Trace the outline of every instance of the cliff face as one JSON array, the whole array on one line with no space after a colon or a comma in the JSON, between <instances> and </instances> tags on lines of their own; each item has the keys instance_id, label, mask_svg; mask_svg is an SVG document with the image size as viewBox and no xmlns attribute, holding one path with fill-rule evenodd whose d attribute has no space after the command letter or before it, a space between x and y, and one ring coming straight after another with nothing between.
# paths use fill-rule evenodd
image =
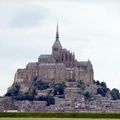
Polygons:
<instances>
[{"instance_id":1,"label":"cliff face","mask_svg":"<svg viewBox=\"0 0 120 120\"><path fill-rule=\"evenodd\" d=\"M22 84L18 83L14 83L3 98L1 99L0 104L1 107L0 108L2 110L6 110L10 109L15 110L13 109L20 111L33 111L31 112L38 111L48 112L57 111L80 111L82 110L87 111L92 110L94 111L113 110L112 107L117 103L113 104L114 100L112 100L111 93L111 92L107 87L105 83L103 82L94 81L94 82L88 85L83 82L85 81L68 81L60 83L51 83L40 80L37 79L37 78L30 82L30 86L28 87L26 87L26 83L23 82ZM27 90L21 91L21 87L26 88L27 88ZM120 103L118 99L117 102L118 105ZM119 108L115 107L116 110L119 110Z\"/></svg>"}]
</instances>

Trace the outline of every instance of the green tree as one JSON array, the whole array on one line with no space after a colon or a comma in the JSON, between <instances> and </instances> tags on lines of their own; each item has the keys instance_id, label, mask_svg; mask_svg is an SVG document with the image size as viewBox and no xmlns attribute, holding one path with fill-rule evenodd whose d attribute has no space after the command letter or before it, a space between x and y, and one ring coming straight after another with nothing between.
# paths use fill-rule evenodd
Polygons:
<instances>
[{"instance_id":1,"label":"green tree","mask_svg":"<svg viewBox=\"0 0 120 120\"><path fill-rule=\"evenodd\" d=\"M37 95L37 94L35 90L36 89L30 89L27 94L26 92L25 94L21 93L18 95L14 97L14 99L19 100L34 100L35 99L35 95Z\"/></svg>"},{"instance_id":2,"label":"green tree","mask_svg":"<svg viewBox=\"0 0 120 120\"><path fill-rule=\"evenodd\" d=\"M107 86L105 82L101 82L101 87L107 88Z\"/></svg>"},{"instance_id":3,"label":"green tree","mask_svg":"<svg viewBox=\"0 0 120 120\"><path fill-rule=\"evenodd\" d=\"M118 89L114 88L113 90L112 88L111 95L113 100L115 100L120 99L120 94Z\"/></svg>"},{"instance_id":4,"label":"green tree","mask_svg":"<svg viewBox=\"0 0 120 120\"><path fill-rule=\"evenodd\" d=\"M62 83L60 84L56 84L54 88L54 95L58 95L56 94L60 95L63 95L64 93L64 89L65 85Z\"/></svg>"},{"instance_id":5,"label":"green tree","mask_svg":"<svg viewBox=\"0 0 120 120\"><path fill-rule=\"evenodd\" d=\"M8 88L7 94L6 92L5 96L17 96L19 93L19 88L21 88L17 85L13 85L9 90Z\"/></svg>"},{"instance_id":6,"label":"green tree","mask_svg":"<svg viewBox=\"0 0 120 120\"><path fill-rule=\"evenodd\" d=\"M102 87L97 89L97 93L104 97L105 97L107 92L107 88Z\"/></svg>"},{"instance_id":7,"label":"green tree","mask_svg":"<svg viewBox=\"0 0 120 120\"><path fill-rule=\"evenodd\" d=\"M97 80L96 83L97 85L101 85L100 81Z\"/></svg>"},{"instance_id":8,"label":"green tree","mask_svg":"<svg viewBox=\"0 0 120 120\"><path fill-rule=\"evenodd\" d=\"M85 90L85 84L83 80L81 80L79 81L77 86L81 88L83 90Z\"/></svg>"},{"instance_id":9,"label":"green tree","mask_svg":"<svg viewBox=\"0 0 120 120\"><path fill-rule=\"evenodd\" d=\"M84 94L85 99L88 100L92 97L91 96L89 92L87 90Z\"/></svg>"},{"instance_id":10,"label":"green tree","mask_svg":"<svg viewBox=\"0 0 120 120\"><path fill-rule=\"evenodd\" d=\"M50 106L51 104L55 104L55 100L53 96L49 95L47 97L46 103L47 101L47 106Z\"/></svg>"},{"instance_id":11,"label":"green tree","mask_svg":"<svg viewBox=\"0 0 120 120\"><path fill-rule=\"evenodd\" d=\"M37 94L35 90L36 89L30 89L27 95L25 96L29 98L27 99L29 99L33 100Z\"/></svg>"},{"instance_id":12,"label":"green tree","mask_svg":"<svg viewBox=\"0 0 120 120\"><path fill-rule=\"evenodd\" d=\"M34 85L37 89L42 90L49 88L49 87L48 83L44 82L41 80L36 80Z\"/></svg>"}]
</instances>

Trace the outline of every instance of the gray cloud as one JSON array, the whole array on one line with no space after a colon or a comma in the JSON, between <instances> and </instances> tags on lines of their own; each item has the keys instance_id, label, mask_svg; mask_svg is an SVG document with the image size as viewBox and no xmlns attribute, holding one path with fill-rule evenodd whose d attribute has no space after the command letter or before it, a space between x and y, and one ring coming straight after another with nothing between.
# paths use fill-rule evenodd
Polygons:
<instances>
[{"instance_id":1,"label":"gray cloud","mask_svg":"<svg viewBox=\"0 0 120 120\"><path fill-rule=\"evenodd\" d=\"M21 27L19 28L31 27L39 25L41 25L43 20L45 20L46 16L47 18L48 13L45 8L43 8L39 6L40 7L36 6L24 6L20 8L15 12L15 13L13 18L11 22L10 21L10 26L13 27Z\"/></svg>"},{"instance_id":2,"label":"gray cloud","mask_svg":"<svg viewBox=\"0 0 120 120\"><path fill-rule=\"evenodd\" d=\"M120 37L119 33L120 29L120 5L117 0L113 1L114 0L107 1L109 0L75 0L77 1L71 0L61 0L58 1L54 0L35 0L37 1L31 0L25 2L25 0L17 0L19 1L10 0L14 2L4 2L9 0L4 0L3 3L0 2L0 60L1 58L0 67L0 76L3 81L0 85L0 94L4 94L6 89L12 84L14 78L14 74L17 68L24 68L27 63L33 61L37 61L37 59L40 54L49 53L51 52L51 47L55 39L56 25L56 21L58 17L59 21L60 40L63 46L68 49L75 53L77 60L88 60L88 57L92 61L95 72L95 79L107 82L109 88L116 87L120 89L120 72L119 74L120 68L120 59L119 55L120 49L119 44L120 46Z\"/></svg>"}]
</instances>

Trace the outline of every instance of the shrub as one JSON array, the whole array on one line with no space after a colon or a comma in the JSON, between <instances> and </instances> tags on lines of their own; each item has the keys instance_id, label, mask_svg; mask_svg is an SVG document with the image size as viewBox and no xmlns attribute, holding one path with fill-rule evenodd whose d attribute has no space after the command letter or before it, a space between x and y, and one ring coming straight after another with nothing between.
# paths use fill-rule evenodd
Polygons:
<instances>
[{"instance_id":1,"label":"shrub","mask_svg":"<svg viewBox=\"0 0 120 120\"><path fill-rule=\"evenodd\" d=\"M101 85L100 81L97 80L96 83L96 85Z\"/></svg>"},{"instance_id":2,"label":"shrub","mask_svg":"<svg viewBox=\"0 0 120 120\"><path fill-rule=\"evenodd\" d=\"M91 96L89 92L87 90L84 94L85 99L88 100L92 97Z\"/></svg>"},{"instance_id":3,"label":"shrub","mask_svg":"<svg viewBox=\"0 0 120 120\"><path fill-rule=\"evenodd\" d=\"M17 96L19 93L19 86L17 85L13 85L7 92L5 95L6 96Z\"/></svg>"},{"instance_id":4,"label":"shrub","mask_svg":"<svg viewBox=\"0 0 120 120\"><path fill-rule=\"evenodd\" d=\"M60 95L64 94L64 89L65 85L62 83L60 84L56 84L54 88L54 95L58 95L56 94Z\"/></svg>"},{"instance_id":5,"label":"shrub","mask_svg":"<svg viewBox=\"0 0 120 120\"><path fill-rule=\"evenodd\" d=\"M39 90L43 90L49 88L49 87L48 83L44 82L41 80L36 80L34 86Z\"/></svg>"},{"instance_id":6,"label":"shrub","mask_svg":"<svg viewBox=\"0 0 120 120\"><path fill-rule=\"evenodd\" d=\"M101 82L101 87L107 88L107 86L105 82Z\"/></svg>"},{"instance_id":7,"label":"shrub","mask_svg":"<svg viewBox=\"0 0 120 120\"><path fill-rule=\"evenodd\" d=\"M49 96L51 95L47 96L47 101L46 99L47 105L48 106L52 105L50 104L55 104L55 98L54 100L53 96Z\"/></svg>"},{"instance_id":8,"label":"shrub","mask_svg":"<svg viewBox=\"0 0 120 120\"><path fill-rule=\"evenodd\" d=\"M83 80L80 80L78 83L77 87L79 87L83 90L85 90L85 84Z\"/></svg>"},{"instance_id":9,"label":"shrub","mask_svg":"<svg viewBox=\"0 0 120 120\"><path fill-rule=\"evenodd\" d=\"M101 87L103 88L98 88L97 91L97 93L104 97L105 97L107 92L107 88Z\"/></svg>"},{"instance_id":10,"label":"shrub","mask_svg":"<svg viewBox=\"0 0 120 120\"><path fill-rule=\"evenodd\" d=\"M37 100L42 101L47 101L47 96L39 96L39 98L37 98Z\"/></svg>"},{"instance_id":11,"label":"shrub","mask_svg":"<svg viewBox=\"0 0 120 120\"><path fill-rule=\"evenodd\" d=\"M30 90L29 91L29 92L25 94L20 94L14 97L14 99L19 100L34 100L35 99L35 95L37 95L36 91L34 90L36 89L32 89Z\"/></svg>"},{"instance_id":12,"label":"shrub","mask_svg":"<svg viewBox=\"0 0 120 120\"><path fill-rule=\"evenodd\" d=\"M120 94L118 89L114 88L113 90L112 88L111 95L113 100L115 100L120 99Z\"/></svg>"}]
</instances>

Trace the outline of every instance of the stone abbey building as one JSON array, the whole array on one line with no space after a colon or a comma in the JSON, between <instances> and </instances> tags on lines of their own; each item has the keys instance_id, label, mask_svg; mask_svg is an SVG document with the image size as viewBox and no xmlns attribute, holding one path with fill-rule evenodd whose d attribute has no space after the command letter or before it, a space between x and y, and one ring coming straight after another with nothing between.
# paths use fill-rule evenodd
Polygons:
<instances>
[{"instance_id":1,"label":"stone abbey building","mask_svg":"<svg viewBox=\"0 0 120 120\"><path fill-rule=\"evenodd\" d=\"M28 63L24 69L18 69L15 75L14 79L14 83L19 83L21 84L27 82L27 86L20 89L23 91L27 91L27 87L29 88L30 84L29 84L33 79L37 78L37 79L52 83L59 83L67 81L74 81L83 80L86 84L90 84L93 81L94 77L94 73L92 65L90 61L77 61L74 54L68 50L62 47L61 42L60 44L59 37L58 26L57 24L56 39L52 47L52 53L48 55L40 55L37 62Z\"/></svg>"}]
</instances>

